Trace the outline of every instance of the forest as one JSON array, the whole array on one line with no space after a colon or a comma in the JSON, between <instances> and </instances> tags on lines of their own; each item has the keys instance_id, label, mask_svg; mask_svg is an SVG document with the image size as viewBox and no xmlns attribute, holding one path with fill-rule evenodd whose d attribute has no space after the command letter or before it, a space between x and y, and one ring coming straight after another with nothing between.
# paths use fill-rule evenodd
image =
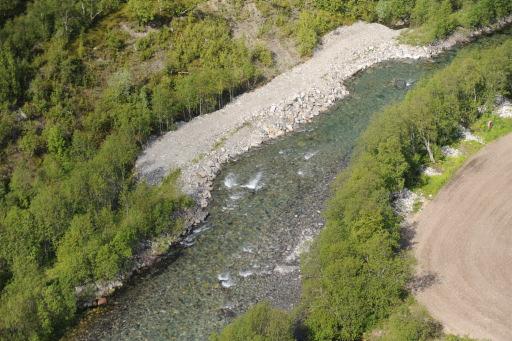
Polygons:
<instances>
[{"instance_id":1,"label":"forest","mask_svg":"<svg viewBox=\"0 0 512 341\"><path fill-rule=\"evenodd\" d=\"M140 242L164 233L176 239L184 231L180 213L194 203L180 192L176 182L180 170L171 174L159 187L139 182L133 168L136 157L150 137L176 128L176 123L220 108L235 96L266 81L275 60L265 45L254 45L232 34L233 19L201 9L202 0L16 0L0 2L0 340L43 340L56 338L75 320L78 310L75 288L81 284L112 279L130 267L132 257ZM452 137L454 124L471 122L474 107L497 91L510 89L510 44L504 44L489 62L489 52L461 58L452 68L412 93L406 102L394 109L393 125L386 113L373 126L385 126L389 135L368 133L353 166L340 177L340 187L331 203L328 225L312 252L303 269L311 279L304 282L305 322L315 339L343 338L356 339L373 324L390 314L391 308L404 300L403 284L408 278L408 260L397 251L397 219L390 211L388 195L413 179L415 168L425 154L419 136L425 136L434 146ZM512 3L506 0L412 0L348 1L326 0L259 0L255 3L271 25L277 27L305 58L312 53L321 36L333 27L360 19L413 28L403 39L416 43L431 42L446 36L459 27L473 28L489 24L512 12ZM463 97L475 90L478 96L470 102L448 96L441 126L434 112L424 113L431 119L422 126L407 126L411 121L424 122L408 116L407 105L413 106L415 95L424 90L424 101L434 101L439 94L430 92L434 85L458 90ZM331 280L338 277L360 285L357 296ZM394 282L378 281L372 274L378 271L394 275ZM364 190L375 206L370 212L361 206ZM353 304L343 309L335 304L325 307L324 302L340 302L349 298ZM243 0L225 2L235 11L243 7ZM253 316L262 316L273 308L264 305ZM372 169L376 164L382 173L364 173L362 169ZM405 131L417 133L411 141L402 136ZM341 198L354 195L347 207ZM268 330L282 327L270 323ZM376 249L377 242L389 247ZM321 295L315 288L325 288Z\"/></svg>"},{"instance_id":2,"label":"forest","mask_svg":"<svg viewBox=\"0 0 512 341\"><path fill-rule=\"evenodd\" d=\"M236 319L218 335L212 335L212 340L246 340L258 335L265 340L295 339L294 335L309 340L349 340L372 339L372 330L379 327L386 334L378 340L434 340L443 336L440 326L427 312L416 304L407 289L407 283L411 280L413 259L401 246L400 217L393 209L393 195L405 187L412 188L420 181L421 166L431 162L429 150L437 158L441 158L440 147L457 141L460 137L460 126L469 127L483 115L478 108L492 108L497 95L511 96L512 90L512 39L507 38L484 48L474 48L461 52L450 65L418 83L406 96L404 100L387 108L376 116L360 139L348 168L339 174L334 184L326 215L326 226L315 240L311 250L301 259L303 289L300 307L286 318L280 318L281 324L274 324L272 316L285 313L264 303L255 306L245 315ZM448 335L445 340L467 340Z\"/></svg>"}]
</instances>

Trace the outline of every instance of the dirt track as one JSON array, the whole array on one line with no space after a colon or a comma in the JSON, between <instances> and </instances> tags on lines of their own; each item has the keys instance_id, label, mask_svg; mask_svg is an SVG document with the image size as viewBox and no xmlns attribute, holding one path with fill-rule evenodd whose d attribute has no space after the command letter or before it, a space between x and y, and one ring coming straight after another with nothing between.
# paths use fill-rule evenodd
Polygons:
<instances>
[{"instance_id":1,"label":"dirt track","mask_svg":"<svg viewBox=\"0 0 512 341\"><path fill-rule=\"evenodd\" d=\"M425 285L417 294L418 300L426 306L433 316L441 321L448 332L479 338L499 341L512 340L512 133L486 147L466 163L456 176L420 214L414 240L419 274Z\"/></svg>"}]
</instances>

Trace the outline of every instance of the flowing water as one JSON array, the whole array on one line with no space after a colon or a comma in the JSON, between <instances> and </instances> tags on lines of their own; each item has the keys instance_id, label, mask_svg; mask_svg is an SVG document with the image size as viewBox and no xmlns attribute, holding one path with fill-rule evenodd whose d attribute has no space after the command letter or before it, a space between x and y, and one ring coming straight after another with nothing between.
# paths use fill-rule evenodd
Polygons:
<instances>
[{"instance_id":1,"label":"flowing water","mask_svg":"<svg viewBox=\"0 0 512 341\"><path fill-rule=\"evenodd\" d=\"M416 80L445 64L447 57L436 62L418 62L406 61L385 63L365 71L347 83L351 95L327 113L323 114L299 131L254 149L227 165L216 179L207 221L185 241L186 247L172 260L153 273L137 279L134 284L114 297L108 306L86 314L81 324L67 338L80 340L205 340L212 331L218 330L235 316L256 302L265 299L282 308L290 309L299 302L300 290L299 253L323 225L322 210L329 193L329 184L347 162L358 137L368 124L373 114L384 106L401 99L407 90Z\"/></svg>"}]
</instances>

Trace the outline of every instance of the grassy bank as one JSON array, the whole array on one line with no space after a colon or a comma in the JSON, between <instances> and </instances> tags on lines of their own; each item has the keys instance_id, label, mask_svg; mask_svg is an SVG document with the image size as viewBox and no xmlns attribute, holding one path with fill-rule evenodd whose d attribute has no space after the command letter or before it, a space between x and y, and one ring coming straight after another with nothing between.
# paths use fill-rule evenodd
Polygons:
<instances>
[{"instance_id":1,"label":"grassy bank","mask_svg":"<svg viewBox=\"0 0 512 341\"><path fill-rule=\"evenodd\" d=\"M453 176L464 163L469 158L481 149L488 143L511 132L512 132L512 120L509 118L502 118L496 115L486 113L476 120L470 127L471 131L483 141L480 142L461 139L451 146L458 151L457 156L443 156L436 163L431 165L442 174L433 176L429 176L422 174L418 182L413 189L417 192L429 198L435 196L439 191ZM488 121L492 121L493 127L489 130L488 125Z\"/></svg>"},{"instance_id":2,"label":"grassy bank","mask_svg":"<svg viewBox=\"0 0 512 341\"><path fill-rule=\"evenodd\" d=\"M333 185L333 194L326 213L327 222L325 228L314 242L310 251L302 260L302 303L295 322L307 340L360 340L364 334L370 339L401 340L425 340L443 337L438 324L412 302L407 287L412 275L412 260L408 253L400 248L400 224L402 218L394 212L393 195L406 187L422 186L422 170L424 166L438 163L441 147L457 143L460 138L460 127L473 128L485 138L492 139L509 131L510 122L489 115L497 95L511 96L512 86L512 39L503 39L483 48L475 48L462 51L448 67L421 81L408 93L403 101L390 107L379 113L361 138L349 167L340 174ZM463 160L447 161L438 164L446 166L445 177L429 187L432 194L444 183ZM492 117L496 127L488 131L482 126ZM242 340L250 324L244 323L237 340ZM228 340L222 332L213 339ZM488 108L488 114L480 114L482 107ZM264 340L278 340L265 335ZM470 145L467 149L478 148ZM445 337L453 340L457 337Z\"/></svg>"}]
</instances>

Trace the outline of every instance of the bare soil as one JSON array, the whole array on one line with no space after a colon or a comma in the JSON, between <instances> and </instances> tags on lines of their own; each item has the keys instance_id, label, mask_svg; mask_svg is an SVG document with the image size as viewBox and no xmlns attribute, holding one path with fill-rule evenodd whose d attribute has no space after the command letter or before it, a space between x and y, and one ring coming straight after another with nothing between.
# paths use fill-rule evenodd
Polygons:
<instances>
[{"instance_id":1,"label":"bare soil","mask_svg":"<svg viewBox=\"0 0 512 341\"><path fill-rule=\"evenodd\" d=\"M512 190L512 133L491 144L469 160L455 177L417 217L416 234L414 238L415 252L418 262L418 283L423 283L422 287L417 289L417 299L426 306L433 316L442 322L447 332L479 338L499 341L512 340L512 202L510 194Z\"/></svg>"}]
</instances>

